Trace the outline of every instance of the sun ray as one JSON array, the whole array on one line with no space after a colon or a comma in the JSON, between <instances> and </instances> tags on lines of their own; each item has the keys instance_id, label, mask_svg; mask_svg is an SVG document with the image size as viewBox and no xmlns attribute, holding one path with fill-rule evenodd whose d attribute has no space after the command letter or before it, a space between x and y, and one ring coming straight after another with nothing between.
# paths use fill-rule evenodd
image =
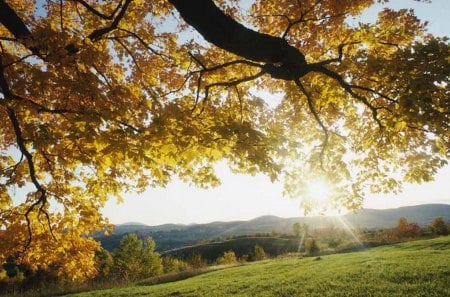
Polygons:
<instances>
[{"instance_id":1,"label":"sun ray","mask_svg":"<svg viewBox=\"0 0 450 297\"><path fill-rule=\"evenodd\" d=\"M354 226L346 220L344 216L336 216L337 220L339 221L346 232L348 232L355 241L359 245L364 247L364 244L358 237L355 233L354 230Z\"/></svg>"}]
</instances>

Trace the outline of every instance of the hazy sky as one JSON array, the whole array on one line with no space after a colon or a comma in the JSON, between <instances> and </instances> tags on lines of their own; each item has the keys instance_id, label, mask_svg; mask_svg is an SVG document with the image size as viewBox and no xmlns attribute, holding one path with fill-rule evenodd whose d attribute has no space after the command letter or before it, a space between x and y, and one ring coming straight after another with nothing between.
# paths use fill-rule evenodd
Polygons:
<instances>
[{"instance_id":1,"label":"hazy sky","mask_svg":"<svg viewBox=\"0 0 450 297\"><path fill-rule=\"evenodd\" d=\"M253 177L245 175L232 175L224 165L218 165L219 176L222 180L222 185L217 188L206 190L198 189L179 182L175 181L165 188L150 189L140 195L127 195L123 204L117 205L112 200L104 210L104 214L108 216L112 223L139 222L151 225L167 223L202 223L216 221L244 220L267 214L285 217L300 216L304 213L299 208L299 201L282 196L282 185L278 183L272 184L267 177L260 175ZM445 167L436 177L435 182L421 185L407 185L401 195L372 196L368 197L365 203L366 208L387 208L428 203L450 203L450 167ZM418 17L429 22L429 30L436 35L448 37L450 29L450 22L447 14L450 10L450 0L435 0L430 4L419 3L412 0L391 0L390 6L396 8L414 8ZM364 20L371 20L375 19L377 12L374 8L364 14Z\"/></svg>"}]
</instances>

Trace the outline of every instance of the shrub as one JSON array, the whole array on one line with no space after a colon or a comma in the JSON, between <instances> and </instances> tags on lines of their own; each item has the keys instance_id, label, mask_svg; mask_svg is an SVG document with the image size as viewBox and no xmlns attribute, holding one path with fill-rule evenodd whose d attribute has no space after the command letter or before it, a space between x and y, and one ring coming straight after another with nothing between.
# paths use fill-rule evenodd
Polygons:
<instances>
[{"instance_id":1,"label":"shrub","mask_svg":"<svg viewBox=\"0 0 450 297\"><path fill-rule=\"evenodd\" d=\"M179 272L187 270L189 267L188 263L180 259L169 256L167 256L162 258L163 268L165 273L174 272Z\"/></svg>"},{"instance_id":2,"label":"shrub","mask_svg":"<svg viewBox=\"0 0 450 297\"><path fill-rule=\"evenodd\" d=\"M315 239L311 238L308 238L305 242L305 252L307 255L314 256L318 254L320 250L320 249Z\"/></svg>"},{"instance_id":3,"label":"shrub","mask_svg":"<svg viewBox=\"0 0 450 297\"><path fill-rule=\"evenodd\" d=\"M263 260L267 257L266 256L264 249L261 246L257 245L255 245L254 251L254 255L253 259L256 261Z\"/></svg>"},{"instance_id":4,"label":"shrub","mask_svg":"<svg viewBox=\"0 0 450 297\"><path fill-rule=\"evenodd\" d=\"M188 261L189 266L193 268L194 269L199 269L204 267L208 265L207 264L206 260L204 260L200 254L193 254Z\"/></svg>"}]
</instances>

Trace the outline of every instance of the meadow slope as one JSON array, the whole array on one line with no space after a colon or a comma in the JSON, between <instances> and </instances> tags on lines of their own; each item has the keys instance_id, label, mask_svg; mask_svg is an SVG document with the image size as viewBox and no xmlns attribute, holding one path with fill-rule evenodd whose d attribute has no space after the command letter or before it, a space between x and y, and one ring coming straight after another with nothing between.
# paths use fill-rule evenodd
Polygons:
<instances>
[{"instance_id":1,"label":"meadow slope","mask_svg":"<svg viewBox=\"0 0 450 297\"><path fill-rule=\"evenodd\" d=\"M150 286L136 286L124 288L88 292L66 296L89 297L110 296L114 297L143 296L284 296L337 296L342 297L349 296L397 296L450 297L450 236L409 242L394 245L368 249L360 252L323 256L319 259L311 257L307 258L299 258L295 257L263 261L216 271L200 275L181 281Z\"/></svg>"}]
</instances>

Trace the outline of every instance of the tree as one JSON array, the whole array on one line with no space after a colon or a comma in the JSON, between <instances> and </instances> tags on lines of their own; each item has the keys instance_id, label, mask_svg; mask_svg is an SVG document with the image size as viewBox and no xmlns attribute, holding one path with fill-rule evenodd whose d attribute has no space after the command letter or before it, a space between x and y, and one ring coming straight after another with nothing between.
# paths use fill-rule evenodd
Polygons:
<instances>
[{"instance_id":1,"label":"tree","mask_svg":"<svg viewBox=\"0 0 450 297\"><path fill-rule=\"evenodd\" d=\"M373 4L372 0L351 0L251 1L249 10L240 7L236 0L133 0L98 1L78 0L56 1L0 0L0 115L3 120L0 133L0 263L11 255L19 255L18 261L38 268L58 262L59 271L77 278L94 276L94 255L99 246L90 236L108 225L100 210L109 198L119 199L125 191L141 191L150 186L164 186L174 177L204 187L217 185L219 181L214 172L214 164L225 159L233 171L253 174L261 172L284 181L287 195L300 197L309 180L320 176L334 186L333 202L352 209L360 206L366 189L373 192L398 191L403 181L430 181L438 169L446 164L449 157L449 83L448 40L426 34L426 26L408 10L382 10L376 23L348 24L349 17L356 17ZM269 105L272 92L283 94L283 100L274 107ZM303 205L307 210L315 205L306 200Z\"/></svg>"},{"instance_id":2,"label":"tree","mask_svg":"<svg viewBox=\"0 0 450 297\"><path fill-rule=\"evenodd\" d=\"M300 237L301 233L301 227L300 223L296 222L298 223L294 223L292 227L292 231L294 235L294 236L299 237Z\"/></svg>"},{"instance_id":3,"label":"tree","mask_svg":"<svg viewBox=\"0 0 450 297\"><path fill-rule=\"evenodd\" d=\"M190 267L191 267L194 269L199 269L203 268L208 265L207 264L206 260L204 260L200 254L193 254L187 261Z\"/></svg>"},{"instance_id":4,"label":"tree","mask_svg":"<svg viewBox=\"0 0 450 297\"><path fill-rule=\"evenodd\" d=\"M305 252L307 255L314 256L318 254L320 250L320 249L315 239L313 238L307 238L305 242Z\"/></svg>"},{"instance_id":5,"label":"tree","mask_svg":"<svg viewBox=\"0 0 450 297\"><path fill-rule=\"evenodd\" d=\"M305 223L300 224L299 222L293 224L293 234L299 238L299 243L298 247L297 252L300 252L306 239L309 233L309 226Z\"/></svg>"},{"instance_id":6,"label":"tree","mask_svg":"<svg viewBox=\"0 0 450 297\"><path fill-rule=\"evenodd\" d=\"M216 262L217 262L218 265L225 265L234 264L238 263L235 253L231 250L224 252L223 255L218 258Z\"/></svg>"},{"instance_id":7,"label":"tree","mask_svg":"<svg viewBox=\"0 0 450 297\"><path fill-rule=\"evenodd\" d=\"M435 217L432 222L429 226L429 228L434 234L439 235L447 235L449 234L449 230L447 225L445 223L443 217Z\"/></svg>"},{"instance_id":8,"label":"tree","mask_svg":"<svg viewBox=\"0 0 450 297\"><path fill-rule=\"evenodd\" d=\"M97 273L96 278L101 279L110 279L112 271L113 271L114 267L114 260L112 254L102 247L100 250L96 252L95 258L97 263L96 264Z\"/></svg>"},{"instance_id":9,"label":"tree","mask_svg":"<svg viewBox=\"0 0 450 297\"><path fill-rule=\"evenodd\" d=\"M120 243L118 250L114 255L115 266L121 276L128 281L132 281L157 275L162 273L163 268L161 259L159 254L154 251L155 243L150 236L142 240L139 239L136 234L129 234L124 236Z\"/></svg>"},{"instance_id":10,"label":"tree","mask_svg":"<svg viewBox=\"0 0 450 297\"><path fill-rule=\"evenodd\" d=\"M266 256L264 249L259 245L255 245L254 250L253 257L252 257L254 261L258 261L263 260L267 257Z\"/></svg>"},{"instance_id":11,"label":"tree","mask_svg":"<svg viewBox=\"0 0 450 297\"><path fill-rule=\"evenodd\" d=\"M297 222L298 223L294 223L292 227L294 235L298 237L304 237L308 235L309 233L309 226L305 223L303 223L301 224Z\"/></svg>"},{"instance_id":12,"label":"tree","mask_svg":"<svg viewBox=\"0 0 450 297\"><path fill-rule=\"evenodd\" d=\"M175 272L179 272L184 271L188 269L188 264L184 261L180 259L169 256L164 256L162 259L165 274L166 273Z\"/></svg>"},{"instance_id":13,"label":"tree","mask_svg":"<svg viewBox=\"0 0 450 297\"><path fill-rule=\"evenodd\" d=\"M403 238L412 238L419 237L422 233L422 231L420 227L417 223L413 222L408 222L406 218L405 217L401 217L400 219L399 217L398 223L396 228L397 234L398 237Z\"/></svg>"}]
</instances>

